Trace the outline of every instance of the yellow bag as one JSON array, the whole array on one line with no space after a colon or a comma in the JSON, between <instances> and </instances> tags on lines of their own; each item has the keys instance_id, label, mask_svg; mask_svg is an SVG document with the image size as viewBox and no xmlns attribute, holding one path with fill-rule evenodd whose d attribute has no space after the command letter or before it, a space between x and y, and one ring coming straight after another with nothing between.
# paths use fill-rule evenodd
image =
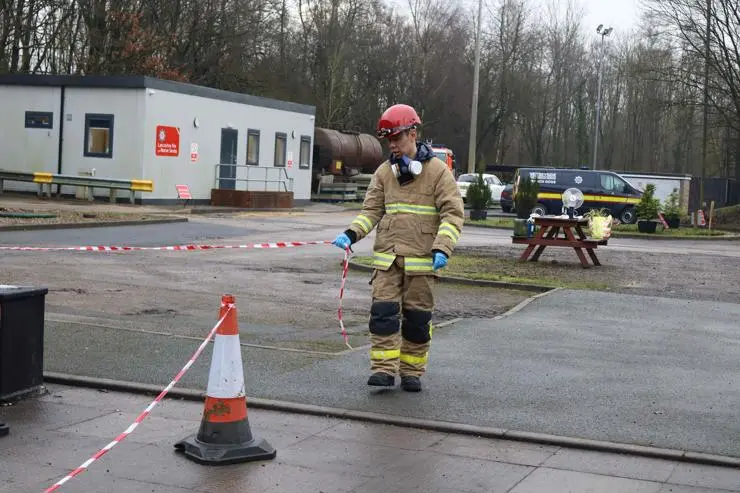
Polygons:
<instances>
[{"instance_id":1,"label":"yellow bag","mask_svg":"<svg viewBox=\"0 0 740 493\"><path fill-rule=\"evenodd\" d=\"M600 240L604 240L609 238L611 234L611 228L613 220L612 216L610 215L606 217L596 216L590 218L589 224L591 236L593 239Z\"/></svg>"}]
</instances>

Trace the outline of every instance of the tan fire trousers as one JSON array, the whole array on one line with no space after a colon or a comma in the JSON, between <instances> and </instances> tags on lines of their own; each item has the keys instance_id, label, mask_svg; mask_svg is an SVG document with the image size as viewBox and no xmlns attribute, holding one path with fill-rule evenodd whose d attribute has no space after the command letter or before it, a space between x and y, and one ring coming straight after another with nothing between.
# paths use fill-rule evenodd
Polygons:
<instances>
[{"instance_id":1,"label":"tan fire trousers","mask_svg":"<svg viewBox=\"0 0 740 493\"><path fill-rule=\"evenodd\" d=\"M431 318L434 307L434 299L433 290L436 279L434 275L407 275L404 271L404 259L399 256L387 271L375 270L371 281L373 288L370 323L371 343L371 371L404 376L422 376L426 369L432 332Z\"/></svg>"}]
</instances>

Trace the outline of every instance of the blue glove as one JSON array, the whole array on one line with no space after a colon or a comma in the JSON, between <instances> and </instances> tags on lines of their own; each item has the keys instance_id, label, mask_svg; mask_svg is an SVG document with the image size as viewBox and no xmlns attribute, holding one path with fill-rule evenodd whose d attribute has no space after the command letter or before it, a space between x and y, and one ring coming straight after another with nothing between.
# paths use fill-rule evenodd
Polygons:
<instances>
[{"instance_id":1,"label":"blue glove","mask_svg":"<svg viewBox=\"0 0 740 493\"><path fill-rule=\"evenodd\" d=\"M440 252L435 252L433 259L433 270L435 271L446 266L448 262L448 257L444 253Z\"/></svg>"},{"instance_id":2,"label":"blue glove","mask_svg":"<svg viewBox=\"0 0 740 493\"><path fill-rule=\"evenodd\" d=\"M351 246L351 240L347 234L343 233L337 235L332 243L338 247L344 250Z\"/></svg>"}]
</instances>

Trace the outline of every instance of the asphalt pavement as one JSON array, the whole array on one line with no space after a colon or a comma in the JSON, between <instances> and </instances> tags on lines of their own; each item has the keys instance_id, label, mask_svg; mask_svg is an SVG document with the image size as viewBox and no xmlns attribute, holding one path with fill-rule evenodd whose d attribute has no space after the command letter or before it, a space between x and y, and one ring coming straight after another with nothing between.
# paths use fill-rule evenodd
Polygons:
<instances>
[{"instance_id":1,"label":"asphalt pavement","mask_svg":"<svg viewBox=\"0 0 740 493\"><path fill-rule=\"evenodd\" d=\"M498 428L740 457L740 425L735 418L740 396L737 367L740 350L737 328L740 305L562 290L537 299L522 310L501 319L465 319L435 332L428 373L424 378L425 389L419 396L398 391L378 392L364 385L368 374L368 356L365 348L332 356L243 347L247 395L254 397ZM166 384L196 346L196 341L134 332L121 337L119 333L71 325L65 329L58 327L47 334L46 370L56 372L153 384ZM207 351L184 379L183 387L205 390L210 355Z\"/></svg>"},{"instance_id":2,"label":"asphalt pavement","mask_svg":"<svg viewBox=\"0 0 740 493\"><path fill-rule=\"evenodd\" d=\"M740 457L736 411L740 396L736 370L740 347L736 331L740 305L634 296L584 291L559 291L534 301L525 308L503 319L464 319L435 333L429 373L425 378L425 391L415 396L396 391L375 393L366 387L367 357L365 349L332 355L243 347L248 396L517 430L671 448ZM192 353L197 340L131 331L126 336L97 327L71 323L46 332L46 370L71 374L165 385ZM316 223L308 226L305 217L284 217L248 222L235 218L216 221L205 219L169 225L34 232L2 233L2 244L64 245L99 244L156 245L195 242L225 242L328 239L347 222L348 214L316 216ZM510 242L507 231L467 229L461 244L471 245ZM182 382L185 387L204 389L210 353L206 352ZM724 255L737 255L735 243L708 246ZM661 242L652 249L692 249L688 243ZM616 248L644 248L639 240L618 240ZM371 248L370 240L357 245L360 254ZM695 248L706 251L708 243L698 242ZM305 255L327 255L316 248ZM75 261L84 269L82 256Z\"/></svg>"},{"instance_id":3,"label":"asphalt pavement","mask_svg":"<svg viewBox=\"0 0 740 493\"><path fill-rule=\"evenodd\" d=\"M346 228L358 211L350 211L335 213L315 213L308 211L281 215L268 213L230 214L216 216L190 216L189 222L158 225L127 226L43 231L10 231L0 232L0 245L52 246L107 245L151 246L196 243L233 243L241 241L259 242L331 240ZM665 241L616 237L610 239L608 248L612 250L658 252L669 254L694 255L710 255L740 257L740 241L685 240ZM511 245L511 231L504 229L465 227L459 246ZM359 253L366 254L372 251L374 233L352 248Z\"/></svg>"},{"instance_id":4,"label":"asphalt pavement","mask_svg":"<svg viewBox=\"0 0 740 493\"><path fill-rule=\"evenodd\" d=\"M226 225L205 221L192 221L180 223L122 226L36 231L12 231L0 232L0 245L59 246L113 245L124 246L157 246L167 244L188 244L192 243L201 244L249 235L257 231L243 224L240 226Z\"/></svg>"}]
</instances>

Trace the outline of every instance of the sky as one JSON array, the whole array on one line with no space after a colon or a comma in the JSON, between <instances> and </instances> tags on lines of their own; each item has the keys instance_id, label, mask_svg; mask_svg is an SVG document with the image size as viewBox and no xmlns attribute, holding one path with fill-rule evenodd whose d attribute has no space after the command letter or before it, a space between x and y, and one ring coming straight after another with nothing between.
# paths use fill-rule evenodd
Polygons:
<instances>
[{"instance_id":1,"label":"sky","mask_svg":"<svg viewBox=\"0 0 740 493\"><path fill-rule=\"evenodd\" d=\"M622 35L626 35L639 25L641 8L640 4L641 0L572 0L583 8L584 16L582 21L584 34L592 33L597 38L596 27L602 23L607 27L611 25L614 29L611 36L616 37ZM546 8L550 2L560 2L564 10L569 0L527 0L532 7ZM400 13L408 10L408 0L386 0L388 4L395 5ZM464 7L477 13L478 0L453 0L458 2ZM492 8L502 0L483 0L484 9L487 7Z\"/></svg>"},{"instance_id":2,"label":"sky","mask_svg":"<svg viewBox=\"0 0 740 493\"><path fill-rule=\"evenodd\" d=\"M598 25L602 23L607 27L610 25L614 27L613 35L616 36L620 31L626 34L638 26L640 18L640 10L639 0L582 0L582 4L586 15L583 17L583 28L586 33L591 32L595 34L595 30Z\"/></svg>"}]
</instances>

